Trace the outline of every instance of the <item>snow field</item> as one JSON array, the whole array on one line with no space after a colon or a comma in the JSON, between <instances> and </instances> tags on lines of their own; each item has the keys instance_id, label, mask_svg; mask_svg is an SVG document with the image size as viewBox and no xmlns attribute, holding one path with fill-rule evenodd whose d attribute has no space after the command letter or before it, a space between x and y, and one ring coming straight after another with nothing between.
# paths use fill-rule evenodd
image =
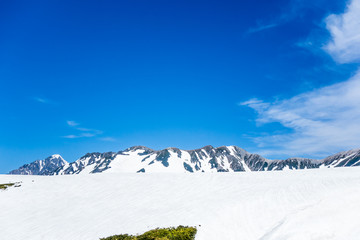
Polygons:
<instances>
[{"instance_id":1,"label":"snow field","mask_svg":"<svg viewBox=\"0 0 360 240\"><path fill-rule=\"evenodd\" d=\"M360 233L360 167L351 168L317 169L290 171L223 173L147 173L143 174L127 173L118 173L54 176L28 176L0 175L0 183L17 182L22 181L21 187L0 191L0 239L13 240L23 239L46 240L93 240L121 233L138 234L157 227L165 227L182 225L197 226L198 230L196 240L284 240L359 239Z\"/></svg>"}]
</instances>

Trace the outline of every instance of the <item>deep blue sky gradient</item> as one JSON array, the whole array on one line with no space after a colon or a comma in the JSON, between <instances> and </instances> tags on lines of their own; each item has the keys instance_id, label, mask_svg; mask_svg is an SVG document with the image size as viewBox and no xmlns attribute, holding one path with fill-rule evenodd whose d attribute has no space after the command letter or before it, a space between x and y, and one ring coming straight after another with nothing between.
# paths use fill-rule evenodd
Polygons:
<instances>
[{"instance_id":1,"label":"deep blue sky gradient","mask_svg":"<svg viewBox=\"0 0 360 240\"><path fill-rule=\"evenodd\" d=\"M338 65L327 55L319 50L329 37L323 25L323 20L328 14L342 12L346 3L342 1L194 1L31 1L0 1L0 173L4 173L25 163L57 153L72 162L87 152L100 151L116 151L135 145L144 145L156 149L173 146L185 149L193 149L208 145L237 145L256 153L256 144L250 140L251 136L274 133L278 131L290 131L275 123L259 126L253 121L255 114L252 110L237 104L252 98L270 99L287 97L348 78L354 67L350 65ZM103 132L95 136L70 139L63 136L81 133L66 123L70 120L79 123L77 127L95 129ZM309 38L315 43L313 49L300 46Z\"/></svg>"}]
</instances>

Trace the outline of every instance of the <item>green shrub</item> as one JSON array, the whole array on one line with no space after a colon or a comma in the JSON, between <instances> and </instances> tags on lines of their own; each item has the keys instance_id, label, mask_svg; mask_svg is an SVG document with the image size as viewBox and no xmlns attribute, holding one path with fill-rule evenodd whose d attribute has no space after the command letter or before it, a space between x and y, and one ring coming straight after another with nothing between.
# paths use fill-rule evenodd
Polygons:
<instances>
[{"instance_id":1,"label":"green shrub","mask_svg":"<svg viewBox=\"0 0 360 240\"><path fill-rule=\"evenodd\" d=\"M0 184L0 188L1 190L5 190L5 189L14 185L16 184L14 183L9 183L7 184Z\"/></svg>"},{"instance_id":2,"label":"green shrub","mask_svg":"<svg viewBox=\"0 0 360 240\"><path fill-rule=\"evenodd\" d=\"M161 228L163 229L158 228L144 233L144 234L135 236L126 234L118 235L113 236L105 238L101 238L100 240L194 240L197 231L195 227L180 226L176 228L172 227L173 228Z\"/></svg>"}]
</instances>

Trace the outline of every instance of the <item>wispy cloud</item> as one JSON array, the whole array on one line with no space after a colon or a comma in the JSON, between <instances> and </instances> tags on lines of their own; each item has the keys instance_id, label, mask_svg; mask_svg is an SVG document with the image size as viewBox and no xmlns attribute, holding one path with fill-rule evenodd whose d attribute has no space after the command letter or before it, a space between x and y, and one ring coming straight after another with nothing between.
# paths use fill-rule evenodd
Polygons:
<instances>
[{"instance_id":1,"label":"wispy cloud","mask_svg":"<svg viewBox=\"0 0 360 240\"><path fill-rule=\"evenodd\" d=\"M73 127L78 125L80 124L74 121L66 121L66 122L68 125Z\"/></svg>"},{"instance_id":2,"label":"wispy cloud","mask_svg":"<svg viewBox=\"0 0 360 240\"><path fill-rule=\"evenodd\" d=\"M285 11L272 19L266 20L258 20L255 27L250 28L246 33L247 34L252 34L271 29L278 27L300 16L301 16L300 12L309 7L308 4L305 4L301 1L296 0L292 0L286 8L286 11Z\"/></svg>"},{"instance_id":3,"label":"wispy cloud","mask_svg":"<svg viewBox=\"0 0 360 240\"><path fill-rule=\"evenodd\" d=\"M352 0L348 5L346 10L343 14L337 15L333 14L327 17L325 21L326 22L326 26L331 35L331 39L328 44L323 47L337 62L341 63L360 62L360 0Z\"/></svg>"},{"instance_id":4,"label":"wispy cloud","mask_svg":"<svg viewBox=\"0 0 360 240\"><path fill-rule=\"evenodd\" d=\"M103 132L103 131L95 129L91 129L87 128L77 127L76 129L83 132L91 132L97 135L102 134Z\"/></svg>"},{"instance_id":5,"label":"wispy cloud","mask_svg":"<svg viewBox=\"0 0 360 240\"><path fill-rule=\"evenodd\" d=\"M252 108L258 113L257 124L264 124L272 122L277 122L294 131L292 133L255 137L254 140L261 148L269 149L266 151L275 155L283 154L287 155L302 154L306 153L318 156L324 155L345 149L356 147L360 147L360 74L360 72L351 79L345 82L336 84L295 96L291 98L274 102L266 102L259 100L253 99L240 104Z\"/></svg>"},{"instance_id":6,"label":"wispy cloud","mask_svg":"<svg viewBox=\"0 0 360 240\"><path fill-rule=\"evenodd\" d=\"M109 142L113 142L118 141L114 138L112 137L104 137L99 139L102 141Z\"/></svg>"},{"instance_id":7,"label":"wispy cloud","mask_svg":"<svg viewBox=\"0 0 360 240\"><path fill-rule=\"evenodd\" d=\"M65 122L67 123L67 125L76 131L77 131L77 134L74 134L63 136L63 138L73 139L78 138L89 138L97 136L102 134L103 132L103 131L95 129L85 128L81 127L77 127L80 125L78 122L70 120L69 120Z\"/></svg>"},{"instance_id":8,"label":"wispy cloud","mask_svg":"<svg viewBox=\"0 0 360 240\"><path fill-rule=\"evenodd\" d=\"M282 12L275 16L271 19L258 19L254 27L250 28L245 34L251 34L263 31L284 25L296 19L304 19L308 17L308 12L318 11L318 9L323 8L325 4L328 4L326 0L315 0L317 1L309 0L289 0L286 5L282 6Z\"/></svg>"},{"instance_id":9,"label":"wispy cloud","mask_svg":"<svg viewBox=\"0 0 360 240\"><path fill-rule=\"evenodd\" d=\"M254 33L269 29L276 27L280 24L278 23L270 23L272 24L258 25L257 27L251 28L248 30L248 33Z\"/></svg>"},{"instance_id":10,"label":"wispy cloud","mask_svg":"<svg viewBox=\"0 0 360 240\"><path fill-rule=\"evenodd\" d=\"M280 123L291 131L286 133L254 137L253 139L263 150L267 155L298 155L311 154L314 156L322 156L339 151L347 149L360 147L360 69L356 74L348 80L343 82L321 88L295 96L291 98L271 102L267 102L257 99L251 99L240 104L254 109L258 115L256 120L258 124L264 124L274 122ZM331 15L325 19L326 25L331 34L331 38L328 44L324 48L334 59L340 63L359 62L360 58L360 34L359 30L360 22L360 0L353 0L349 4L345 12L339 15Z\"/></svg>"},{"instance_id":11,"label":"wispy cloud","mask_svg":"<svg viewBox=\"0 0 360 240\"><path fill-rule=\"evenodd\" d=\"M33 99L38 102L40 103L47 104L51 103L51 101L47 99L38 97L34 97Z\"/></svg>"},{"instance_id":12,"label":"wispy cloud","mask_svg":"<svg viewBox=\"0 0 360 240\"><path fill-rule=\"evenodd\" d=\"M63 138L74 139L75 138L79 138L79 136L75 135L65 135L67 136L63 136Z\"/></svg>"}]
</instances>

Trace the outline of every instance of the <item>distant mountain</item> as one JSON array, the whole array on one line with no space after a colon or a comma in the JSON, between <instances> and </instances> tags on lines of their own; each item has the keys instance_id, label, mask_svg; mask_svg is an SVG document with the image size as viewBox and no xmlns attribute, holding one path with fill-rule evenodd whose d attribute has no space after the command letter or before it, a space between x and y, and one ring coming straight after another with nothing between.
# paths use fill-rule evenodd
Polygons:
<instances>
[{"instance_id":1,"label":"distant mountain","mask_svg":"<svg viewBox=\"0 0 360 240\"><path fill-rule=\"evenodd\" d=\"M250 153L236 146L226 146L215 148L211 146L206 146L202 148L193 150L181 150L177 148L169 148L158 151L142 146L135 146L122 151L117 152L93 153L88 153L74 162L69 163L62 159L60 155L54 155L44 160L40 160L27 164L16 170L10 172L10 174L58 175L71 174L83 174L107 172L181 172L229 172L252 171L267 171L282 170L343 167L360 166L360 149L343 152L330 156L322 160L316 160L301 158L291 158L284 160L268 160L257 154Z\"/></svg>"},{"instance_id":2,"label":"distant mountain","mask_svg":"<svg viewBox=\"0 0 360 240\"><path fill-rule=\"evenodd\" d=\"M345 167L356 166L360 166L360 149L353 149L355 150L346 151L338 153L334 155L328 157L322 160L324 166L337 167Z\"/></svg>"},{"instance_id":3,"label":"distant mountain","mask_svg":"<svg viewBox=\"0 0 360 240\"><path fill-rule=\"evenodd\" d=\"M37 160L29 164L24 165L18 169L12 171L8 174L27 175L53 175L55 171L56 170L62 167L66 164L68 164L60 155L56 154L53 155L43 160Z\"/></svg>"}]
</instances>

